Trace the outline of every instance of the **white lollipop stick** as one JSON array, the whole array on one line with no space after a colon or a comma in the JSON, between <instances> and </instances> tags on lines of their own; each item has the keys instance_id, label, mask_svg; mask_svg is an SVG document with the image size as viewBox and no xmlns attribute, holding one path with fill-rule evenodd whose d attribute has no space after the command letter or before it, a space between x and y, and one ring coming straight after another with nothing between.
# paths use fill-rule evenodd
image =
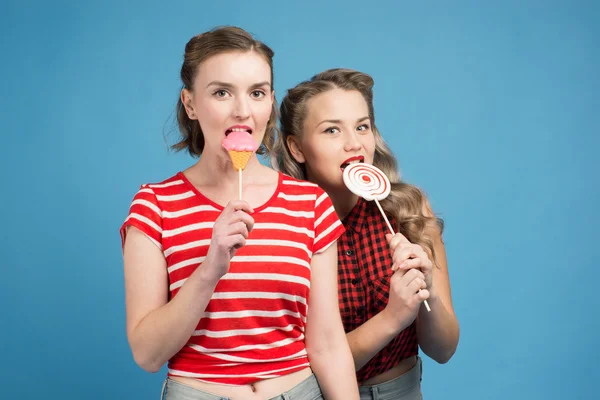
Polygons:
<instances>
[{"instance_id":1,"label":"white lollipop stick","mask_svg":"<svg viewBox=\"0 0 600 400\"><path fill-rule=\"evenodd\" d=\"M392 235L395 235L395 233L387 217L378 200L376 199L374 199L374 200L382 215Z\"/></svg>"},{"instance_id":2,"label":"white lollipop stick","mask_svg":"<svg viewBox=\"0 0 600 400\"><path fill-rule=\"evenodd\" d=\"M379 202L387 197L391 190L391 185L387 176L379 169L373 165L361 163L354 163L346 167L343 172L343 179L345 184L351 192L363 198L368 201L374 200L382 215L392 235L396 235L386 215ZM431 310L427 300L423 301L428 312Z\"/></svg>"},{"instance_id":3,"label":"white lollipop stick","mask_svg":"<svg viewBox=\"0 0 600 400\"><path fill-rule=\"evenodd\" d=\"M239 173L239 200L242 200L242 168L238 169Z\"/></svg>"}]
</instances>

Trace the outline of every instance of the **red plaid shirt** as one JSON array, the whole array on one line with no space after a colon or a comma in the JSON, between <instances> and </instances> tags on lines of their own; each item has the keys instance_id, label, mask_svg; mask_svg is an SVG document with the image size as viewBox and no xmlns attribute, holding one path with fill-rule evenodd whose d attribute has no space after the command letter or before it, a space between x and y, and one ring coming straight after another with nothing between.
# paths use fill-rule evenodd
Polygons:
<instances>
[{"instance_id":1,"label":"red plaid shirt","mask_svg":"<svg viewBox=\"0 0 600 400\"><path fill-rule=\"evenodd\" d=\"M384 309L388 302L392 260L385 236L389 230L376 204L359 198L358 203L343 221L346 231L338 240L338 257L339 297L341 315L346 332L352 331ZM415 322L398 335L371 360L357 372L357 379L359 383L387 371L404 359L418 354L418 346ZM390 222L394 230L398 227L391 217Z\"/></svg>"}]
</instances>

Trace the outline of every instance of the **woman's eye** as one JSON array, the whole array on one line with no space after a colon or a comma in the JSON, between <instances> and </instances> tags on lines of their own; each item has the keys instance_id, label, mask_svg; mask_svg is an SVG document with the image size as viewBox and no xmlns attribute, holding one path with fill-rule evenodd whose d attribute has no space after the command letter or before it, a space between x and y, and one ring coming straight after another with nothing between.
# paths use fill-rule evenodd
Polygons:
<instances>
[{"instance_id":1,"label":"woman's eye","mask_svg":"<svg viewBox=\"0 0 600 400\"><path fill-rule=\"evenodd\" d=\"M339 132L339 129L336 127L330 127L332 128L328 128L324 131L327 133L331 134L335 134Z\"/></svg>"},{"instance_id":2,"label":"woman's eye","mask_svg":"<svg viewBox=\"0 0 600 400\"><path fill-rule=\"evenodd\" d=\"M265 96L265 93L262 91L258 90L251 92L252 97L257 98L261 98Z\"/></svg>"},{"instance_id":3,"label":"woman's eye","mask_svg":"<svg viewBox=\"0 0 600 400\"><path fill-rule=\"evenodd\" d=\"M364 125L360 125L357 129L360 131L365 131L371 128L370 127L368 124L362 124Z\"/></svg>"},{"instance_id":4,"label":"woman's eye","mask_svg":"<svg viewBox=\"0 0 600 400\"><path fill-rule=\"evenodd\" d=\"M227 96L227 91L223 90L218 90L213 94L216 95L218 97L223 97Z\"/></svg>"}]
</instances>

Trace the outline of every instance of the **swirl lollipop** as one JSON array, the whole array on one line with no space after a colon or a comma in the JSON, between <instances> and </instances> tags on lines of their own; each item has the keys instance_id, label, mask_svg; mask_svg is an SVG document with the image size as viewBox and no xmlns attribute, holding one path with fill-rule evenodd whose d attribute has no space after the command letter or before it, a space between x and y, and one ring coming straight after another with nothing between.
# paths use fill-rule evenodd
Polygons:
<instances>
[{"instance_id":1,"label":"swirl lollipop","mask_svg":"<svg viewBox=\"0 0 600 400\"><path fill-rule=\"evenodd\" d=\"M394 235L394 231L378 200L384 200L389 194L391 189L391 185L387 176L379 169L373 165L362 163L355 163L347 166L343 171L343 179L345 184L351 192L363 198L368 201L375 201L384 218L389 229Z\"/></svg>"},{"instance_id":2,"label":"swirl lollipop","mask_svg":"<svg viewBox=\"0 0 600 400\"><path fill-rule=\"evenodd\" d=\"M344 183L350 191L356 195L361 197L368 201L374 200L382 215L392 235L396 235L388 219L379 202L387 197L391 190L391 185L387 176L379 169L373 165L361 163L355 163L347 166L343 171L343 179ZM424 303L428 311L431 311L428 303L425 299Z\"/></svg>"},{"instance_id":3,"label":"swirl lollipop","mask_svg":"<svg viewBox=\"0 0 600 400\"><path fill-rule=\"evenodd\" d=\"M379 169L373 165L362 163L354 163L348 165L343 172L343 178L346 185L353 193L364 198L369 201L376 200L383 200L389 195L391 188L390 182L386 175Z\"/></svg>"}]
</instances>

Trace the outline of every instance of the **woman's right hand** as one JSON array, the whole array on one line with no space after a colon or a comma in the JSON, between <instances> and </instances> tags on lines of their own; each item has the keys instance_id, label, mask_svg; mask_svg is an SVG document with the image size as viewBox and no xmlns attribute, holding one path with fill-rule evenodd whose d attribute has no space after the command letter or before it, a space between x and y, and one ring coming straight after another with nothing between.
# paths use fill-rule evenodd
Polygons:
<instances>
[{"instance_id":1,"label":"woman's right hand","mask_svg":"<svg viewBox=\"0 0 600 400\"><path fill-rule=\"evenodd\" d=\"M231 258L233 257L238 249L245 245L246 240L254 225L254 220L248 213L254 212L247 202L239 200L230 201L216 220L213 229L210 246L206 257L203 263L203 267L212 279L218 280L228 272Z\"/></svg>"},{"instance_id":2,"label":"woman's right hand","mask_svg":"<svg viewBox=\"0 0 600 400\"><path fill-rule=\"evenodd\" d=\"M422 272L416 268L412 268L407 271L399 269L394 272L390 280L389 297L387 306L384 310L394 325L401 331L412 323L415 319L421 305L429 296L429 292L426 288L425 278Z\"/></svg>"}]
</instances>

